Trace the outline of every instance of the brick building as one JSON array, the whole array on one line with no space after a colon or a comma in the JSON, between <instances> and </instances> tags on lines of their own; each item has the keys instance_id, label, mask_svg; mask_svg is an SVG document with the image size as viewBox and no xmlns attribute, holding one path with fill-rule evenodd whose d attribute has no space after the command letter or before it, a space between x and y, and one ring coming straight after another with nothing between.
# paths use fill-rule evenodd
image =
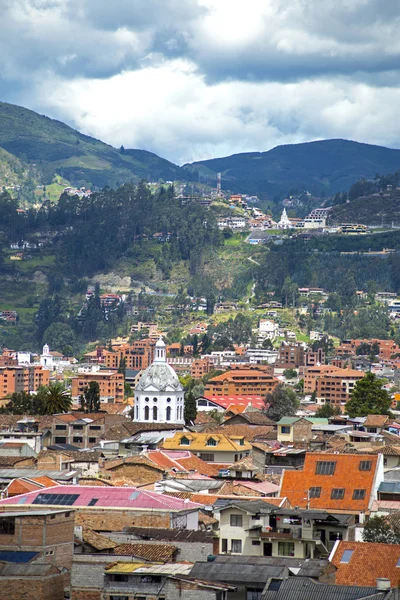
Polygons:
<instances>
[{"instance_id":1,"label":"brick building","mask_svg":"<svg viewBox=\"0 0 400 600\"><path fill-rule=\"evenodd\" d=\"M206 397L211 396L235 396L258 395L264 395L270 393L279 382L276 378L262 370L254 368L236 368L228 371L209 380L205 388L204 394Z\"/></svg>"},{"instance_id":2,"label":"brick building","mask_svg":"<svg viewBox=\"0 0 400 600\"><path fill-rule=\"evenodd\" d=\"M297 368L304 365L304 360L305 350L304 345L300 343L296 343L290 344L283 342L279 349L278 355L275 363L275 367L281 369Z\"/></svg>"},{"instance_id":3,"label":"brick building","mask_svg":"<svg viewBox=\"0 0 400 600\"><path fill-rule=\"evenodd\" d=\"M26 563L1 563L0 570L0 581L1 597L10 600L65 600L64 590L67 584L65 574L61 572L58 568L50 564L45 564L37 562Z\"/></svg>"},{"instance_id":4,"label":"brick building","mask_svg":"<svg viewBox=\"0 0 400 600\"><path fill-rule=\"evenodd\" d=\"M0 511L19 510L29 511L38 508L70 508L74 510L75 520L75 525L87 527L96 531L121 531L126 527L137 526L141 527L198 529L198 519L199 505L174 497L163 495L133 487L121 487L65 485L35 491L11 498L0 500Z\"/></svg>"},{"instance_id":5,"label":"brick building","mask_svg":"<svg viewBox=\"0 0 400 600\"><path fill-rule=\"evenodd\" d=\"M48 445L63 444L69 444L81 448L88 448L98 444L100 439L103 439L109 427L120 425L118 424L131 423L126 418L120 415L113 415L105 413L92 413L88 414L76 411L71 413L59 414L53 415L50 427L51 433ZM123 435L128 434L128 430L123 428Z\"/></svg>"},{"instance_id":6,"label":"brick building","mask_svg":"<svg viewBox=\"0 0 400 600\"><path fill-rule=\"evenodd\" d=\"M77 376L72 378L71 385L72 383L71 395L74 400L78 400L80 395L84 395L85 388L89 386L90 382L96 381L99 385L100 391L100 399L103 401L107 401L111 398L117 403L122 403L124 400L124 374L111 371L100 371L93 373L82 373Z\"/></svg>"},{"instance_id":7,"label":"brick building","mask_svg":"<svg viewBox=\"0 0 400 600\"><path fill-rule=\"evenodd\" d=\"M195 379L200 379L209 373L215 368L213 364L208 357L201 359L197 359L192 363L191 368L191 376Z\"/></svg>"},{"instance_id":8,"label":"brick building","mask_svg":"<svg viewBox=\"0 0 400 600\"><path fill-rule=\"evenodd\" d=\"M392 355L400 352L400 348L394 340L366 339L352 339L350 340L343 340L337 350L338 354L350 355L354 355L357 353L357 349L363 344L367 344L371 346L375 344L379 345L379 358L384 360L388 360Z\"/></svg>"},{"instance_id":9,"label":"brick building","mask_svg":"<svg viewBox=\"0 0 400 600\"><path fill-rule=\"evenodd\" d=\"M0 367L0 399L5 398L16 392L32 392L37 390L42 385L49 385L49 371L44 369L40 366L12 366Z\"/></svg>"},{"instance_id":10,"label":"brick building","mask_svg":"<svg viewBox=\"0 0 400 600\"><path fill-rule=\"evenodd\" d=\"M351 394L356 383L365 376L365 373L352 369L340 369L335 372L318 377L315 382L315 390L317 399L317 403L329 403L342 409L343 410L346 403L350 400Z\"/></svg>"}]
</instances>

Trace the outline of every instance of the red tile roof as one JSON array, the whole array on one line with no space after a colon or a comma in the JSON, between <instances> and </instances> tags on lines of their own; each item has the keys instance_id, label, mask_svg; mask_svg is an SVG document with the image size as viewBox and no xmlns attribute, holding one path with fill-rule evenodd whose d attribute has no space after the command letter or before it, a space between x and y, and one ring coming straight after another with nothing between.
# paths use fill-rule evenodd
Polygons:
<instances>
[{"instance_id":1,"label":"red tile roof","mask_svg":"<svg viewBox=\"0 0 400 600\"><path fill-rule=\"evenodd\" d=\"M368 511L375 478L379 461L383 459L380 455L311 453L307 452L303 470L285 471L283 476L280 495L287 496L292 505L304 508L307 506L307 491L311 488L320 488L320 497L311 497L309 504L310 508L353 512ZM316 474L317 464L322 461L335 462L334 474ZM344 495L341 500L331 496L334 489L344 490ZM354 490L365 490L363 499L353 499ZM370 462L370 470L360 470L360 462Z\"/></svg>"},{"instance_id":2,"label":"red tile roof","mask_svg":"<svg viewBox=\"0 0 400 600\"><path fill-rule=\"evenodd\" d=\"M175 451L160 450L156 451L150 451L147 455L148 459L158 466L169 470L176 469L182 471L195 471L201 475L214 476L219 474L220 468L218 465L214 465L207 463L189 451Z\"/></svg>"},{"instance_id":3,"label":"red tile roof","mask_svg":"<svg viewBox=\"0 0 400 600\"><path fill-rule=\"evenodd\" d=\"M172 562L175 554L177 550L176 546L165 544L150 544L137 542L139 543L123 544L119 545L114 549L113 553L117 555L130 556L138 557L147 561L158 562Z\"/></svg>"},{"instance_id":4,"label":"red tile roof","mask_svg":"<svg viewBox=\"0 0 400 600\"><path fill-rule=\"evenodd\" d=\"M400 559L400 545L383 544L373 543L340 541L335 548L331 556L331 562L336 568L336 584L342 585L363 586L368 586L375 587L377 578L384 578L390 580L392 589L400 586L400 567L397 566ZM346 550L353 553L347 552L347 559L350 555L348 562L342 562L343 555Z\"/></svg>"}]
</instances>

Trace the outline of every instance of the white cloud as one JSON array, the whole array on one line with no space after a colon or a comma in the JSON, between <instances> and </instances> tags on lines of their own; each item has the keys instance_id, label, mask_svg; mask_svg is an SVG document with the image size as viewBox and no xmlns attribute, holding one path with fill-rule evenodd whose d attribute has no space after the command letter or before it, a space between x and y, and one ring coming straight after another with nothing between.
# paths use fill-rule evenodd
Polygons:
<instances>
[{"instance_id":1,"label":"white cloud","mask_svg":"<svg viewBox=\"0 0 400 600\"><path fill-rule=\"evenodd\" d=\"M400 98L400 41L397 35L400 19L397 0L245 0L65 0L0 0L1 27L0 46L0 90L9 87L12 100L51 116L66 120L83 131L118 146L147 148L179 162L244 151L265 150L275 145L328 137L343 137L396 146L400 146L400 128L397 124L397 108Z\"/></svg>"}]
</instances>

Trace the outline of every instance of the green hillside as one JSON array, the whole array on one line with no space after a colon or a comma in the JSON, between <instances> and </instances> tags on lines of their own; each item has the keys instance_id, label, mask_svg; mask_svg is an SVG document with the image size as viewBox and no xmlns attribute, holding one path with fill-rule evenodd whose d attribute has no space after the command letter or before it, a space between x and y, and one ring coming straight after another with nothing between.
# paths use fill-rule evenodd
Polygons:
<instances>
[{"instance_id":1,"label":"green hillside","mask_svg":"<svg viewBox=\"0 0 400 600\"><path fill-rule=\"evenodd\" d=\"M10 157L18 158L21 166L34 164L40 172L42 183L50 184L56 174L63 177L74 185L89 185L98 187L109 186L115 187L127 181L145 178L149 180L186 180L191 177L186 171L166 160L150 152L139 150L118 150L94 138L82 134L63 123L38 114L22 107L0 102L0 148L4 149ZM6 164L5 158L0 154L0 165Z\"/></svg>"},{"instance_id":2,"label":"green hillside","mask_svg":"<svg viewBox=\"0 0 400 600\"><path fill-rule=\"evenodd\" d=\"M215 185L216 172L222 172L222 189L233 189L237 192L273 196L279 194L287 194L291 188L300 191L307 190L316 195L323 193L327 195L346 190L360 178L372 178L378 173L394 172L400 168L400 150L337 139L320 141L291 145L278 146L270 151L238 154L227 157L208 160L185 165L184 168L190 173L200 174L203 181Z\"/></svg>"}]
</instances>

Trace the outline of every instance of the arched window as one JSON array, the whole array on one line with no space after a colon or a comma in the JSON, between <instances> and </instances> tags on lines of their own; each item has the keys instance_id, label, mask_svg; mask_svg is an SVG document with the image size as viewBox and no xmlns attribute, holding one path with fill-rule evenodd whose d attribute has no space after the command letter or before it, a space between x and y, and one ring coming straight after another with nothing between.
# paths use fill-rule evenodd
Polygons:
<instances>
[{"instance_id":1,"label":"arched window","mask_svg":"<svg viewBox=\"0 0 400 600\"><path fill-rule=\"evenodd\" d=\"M157 421L157 419L158 411L157 406L153 406L153 421Z\"/></svg>"},{"instance_id":2,"label":"arched window","mask_svg":"<svg viewBox=\"0 0 400 600\"><path fill-rule=\"evenodd\" d=\"M170 421L171 419L171 407L169 406L167 406L166 413L166 421Z\"/></svg>"},{"instance_id":3,"label":"arched window","mask_svg":"<svg viewBox=\"0 0 400 600\"><path fill-rule=\"evenodd\" d=\"M147 422L149 419L149 407L147 406L145 406L144 413L144 417Z\"/></svg>"},{"instance_id":4,"label":"arched window","mask_svg":"<svg viewBox=\"0 0 400 600\"><path fill-rule=\"evenodd\" d=\"M139 407L137 404L136 409L136 418L138 421L139 417Z\"/></svg>"}]
</instances>

